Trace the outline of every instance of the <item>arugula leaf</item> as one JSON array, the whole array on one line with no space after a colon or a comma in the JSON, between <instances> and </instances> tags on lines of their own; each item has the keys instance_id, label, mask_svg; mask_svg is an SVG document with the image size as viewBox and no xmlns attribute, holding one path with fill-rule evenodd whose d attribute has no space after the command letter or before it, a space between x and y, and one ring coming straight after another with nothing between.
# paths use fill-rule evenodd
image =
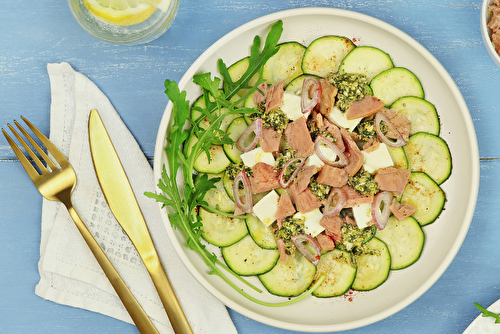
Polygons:
<instances>
[{"instance_id":1,"label":"arugula leaf","mask_svg":"<svg viewBox=\"0 0 500 334\"><path fill-rule=\"evenodd\" d=\"M482 316L485 317L490 317L495 318L495 322L496 324L500 324L500 313L496 313L489 311L477 303L474 303L475 306L482 312Z\"/></svg>"},{"instance_id":2,"label":"arugula leaf","mask_svg":"<svg viewBox=\"0 0 500 334\"><path fill-rule=\"evenodd\" d=\"M181 229L186 236L189 248L199 253L210 268L210 274L217 275L246 298L262 305L279 306L292 304L311 294L325 279L324 275L320 276L310 290L297 298L281 303L269 303L261 301L251 296L232 282L221 270L222 268L258 292L262 291L252 285L231 270L202 244L203 223L197 213L198 207L209 207L204 200L205 193L214 187L219 178L209 178L204 174L194 182L193 172L196 159L205 152L210 160L209 150L213 144L235 143L220 127L225 117L232 114L242 114L258 112L252 108L240 108L241 102L255 92L259 84L263 82L263 66L279 49L278 44L283 28L280 20L271 27L262 50L260 37L256 36L250 49L249 66L241 78L233 82L223 61L219 59L218 66L222 79L217 77L212 78L211 73L198 74L193 77L193 82L201 87L205 106L196 108L203 116L198 119L192 119L185 91L180 92L178 85L170 80L165 80L165 92L172 103L172 125L167 136L165 151L168 161L168 166L164 165L161 178L158 184L161 194L146 192L145 195L161 203L167 209L169 219L173 227ZM192 132L198 139L188 152L184 149ZM199 126L201 119L209 119L209 125L205 128ZM257 76L256 84L250 87L250 80ZM183 189L179 188L179 177L183 179ZM236 95L243 90L246 92L242 97ZM224 82L224 90L219 89Z\"/></svg>"}]
</instances>

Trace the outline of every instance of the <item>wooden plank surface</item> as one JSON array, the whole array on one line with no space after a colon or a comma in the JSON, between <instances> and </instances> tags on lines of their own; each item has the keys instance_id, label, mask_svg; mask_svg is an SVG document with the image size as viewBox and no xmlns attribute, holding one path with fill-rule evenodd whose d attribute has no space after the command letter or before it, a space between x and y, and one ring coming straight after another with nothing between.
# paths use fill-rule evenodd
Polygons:
<instances>
[{"instance_id":1,"label":"wooden plank surface","mask_svg":"<svg viewBox=\"0 0 500 334\"><path fill-rule=\"evenodd\" d=\"M479 313L473 301L487 306L500 298L500 226L497 213L500 200L500 164L497 134L500 128L500 73L483 46L479 28L480 1L430 0L375 0L245 1L231 0L219 1L181 0L178 16L170 30L159 39L149 44L137 46L120 46L99 41L83 31L73 18L65 1L3 0L0 15L0 127L22 115L26 116L45 133L49 133L50 88L46 68L47 63L65 61L94 81L109 98L135 136L148 158L152 159L158 125L167 102L163 85L165 78L178 81L193 62L213 43L233 29L257 17L285 9L316 6L342 8L373 16L395 26L417 40L440 61L456 82L466 101L476 128L481 160L481 186L475 215L470 230L460 251L448 269L433 287L414 303L387 319L348 333L461 333ZM135 327L102 315L45 301L33 294L38 278L37 264L39 257L41 197L24 173L4 139L0 138L0 333L137 333ZM231 315L240 333L292 333L256 322L230 310Z\"/></svg>"}]
</instances>

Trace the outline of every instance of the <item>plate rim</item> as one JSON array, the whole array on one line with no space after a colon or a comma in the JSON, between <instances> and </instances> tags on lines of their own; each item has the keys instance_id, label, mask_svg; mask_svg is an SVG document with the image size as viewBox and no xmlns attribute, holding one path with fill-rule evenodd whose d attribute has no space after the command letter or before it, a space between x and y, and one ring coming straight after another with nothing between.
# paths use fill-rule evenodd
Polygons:
<instances>
[{"instance_id":1,"label":"plate rim","mask_svg":"<svg viewBox=\"0 0 500 334\"><path fill-rule=\"evenodd\" d=\"M236 303L214 288L198 271L184 253L184 250L178 239L172 240L173 229L168 219L163 223L177 253L191 273L207 290L228 307L241 314L256 321L275 327L291 330L309 332L321 332L347 330L362 327L382 320L402 310L415 301L434 285L447 269L460 249L467 234L474 215L479 189L479 153L476 133L468 107L457 85L443 66L429 51L413 38L398 28L377 18L361 13L345 9L326 7L304 7L284 10L262 16L243 24L224 35L203 52L193 63L182 77L178 84L181 89L192 79L193 73L206 59L216 49L227 40L257 26L297 15L312 15L316 14L338 16L360 20L377 26L404 40L420 53L438 70L440 75L446 82L460 108L466 127L470 134L469 142L472 161L471 168L471 192L469 204L462 226L452 247L448 251L440 268L427 278L423 284L406 298L383 311L363 319L340 324L326 325L311 325L293 324L263 316ZM162 154L165 141L165 134L168 127L172 105L169 100L163 114L158 131L155 149L154 168L154 174L155 178L160 175L162 167L160 161L157 157ZM161 214L165 216L164 209Z\"/></svg>"}]
</instances>

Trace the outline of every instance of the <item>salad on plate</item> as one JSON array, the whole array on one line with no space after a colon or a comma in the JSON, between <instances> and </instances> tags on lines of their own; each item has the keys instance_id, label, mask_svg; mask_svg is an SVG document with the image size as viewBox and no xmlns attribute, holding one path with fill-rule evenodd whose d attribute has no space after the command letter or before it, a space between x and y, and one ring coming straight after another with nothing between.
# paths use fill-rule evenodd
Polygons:
<instances>
[{"instance_id":1,"label":"salad on plate","mask_svg":"<svg viewBox=\"0 0 500 334\"><path fill-rule=\"evenodd\" d=\"M146 194L168 207L170 223L185 233L189 247L200 254L214 275L218 275L243 296L262 305L277 306L294 303L312 294L317 297L339 297L350 290L372 290L384 283L392 270L402 270L417 261L424 247L425 235L423 227L435 221L443 209L447 197L440 185L448 179L452 170L451 154L447 144L440 136L439 116L433 104L427 101L420 80L407 68L395 66L389 54L376 47L358 46L347 37L332 35L319 37L306 46L296 42L278 43L283 28L280 20L272 26L263 46L259 36L255 36L250 55L227 67L223 60L218 61L219 78L209 73L196 74L193 79L203 93L191 104L175 82L165 81L166 93L173 105L171 129L165 151L168 158L158 185L162 192ZM276 304L259 300L238 287L228 275L236 278L259 292L261 288L247 281L247 276L257 276L264 289L273 295L289 297Z\"/></svg>"}]
</instances>

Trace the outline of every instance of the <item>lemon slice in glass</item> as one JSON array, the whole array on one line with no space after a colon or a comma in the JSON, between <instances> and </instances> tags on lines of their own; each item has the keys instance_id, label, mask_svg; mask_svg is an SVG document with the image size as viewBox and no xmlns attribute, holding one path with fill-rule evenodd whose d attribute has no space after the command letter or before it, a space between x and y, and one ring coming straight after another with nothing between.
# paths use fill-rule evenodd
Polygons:
<instances>
[{"instance_id":1,"label":"lemon slice in glass","mask_svg":"<svg viewBox=\"0 0 500 334\"><path fill-rule=\"evenodd\" d=\"M148 19L157 8L165 12L170 4L170 0L83 0L83 3L89 12L99 19L111 24L121 26L132 25L140 23Z\"/></svg>"}]
</instances>

